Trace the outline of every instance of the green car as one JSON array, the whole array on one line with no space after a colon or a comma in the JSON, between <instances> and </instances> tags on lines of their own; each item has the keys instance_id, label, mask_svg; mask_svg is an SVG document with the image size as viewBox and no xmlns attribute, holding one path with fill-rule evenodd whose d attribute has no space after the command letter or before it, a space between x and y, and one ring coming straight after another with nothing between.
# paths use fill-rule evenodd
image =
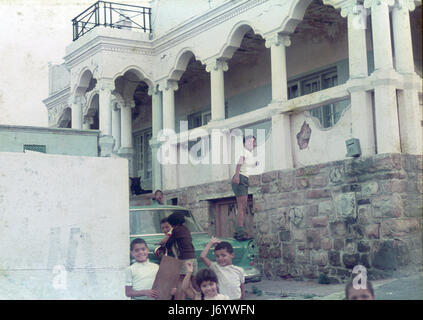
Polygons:
<instances>
[{"instance_id":1,"label":"green car","mask_svg":"<svg viewBox=\"0 0 423 320\"><path fill-rule=\"evenodd\" d=\"M158 246L158 242L165 237L160 228L160 221L164 218L175 212L180 211L184 213L185 219L185 224L191 232L195 252L198 262L198 269L206 268L205 264L200 260L200 255L204 248L211 238L196 221L194 217L189 210L179 206L163 205L153 205L149 206L139 206L130 208L130 241L136 238L141 238L145 240L150 250L149 257L150 261L160 264L159 258L154 253L154 249ZM227 241L233 246L234 252L233 264L243 268L246 275L246 282L253 282L261 280L261 275L259 270L255 267L254 263L257 256L257 246L254 240L244 241L238 241L232 238L218 238L223 241ZM212 247L208 254L210 260L215 261L214 251Z\"/></svg>"}]
</instances>

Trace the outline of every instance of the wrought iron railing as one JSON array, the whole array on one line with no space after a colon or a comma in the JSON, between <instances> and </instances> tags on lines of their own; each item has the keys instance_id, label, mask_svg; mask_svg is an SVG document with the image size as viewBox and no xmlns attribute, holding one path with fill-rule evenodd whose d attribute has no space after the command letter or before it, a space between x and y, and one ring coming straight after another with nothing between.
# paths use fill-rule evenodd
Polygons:
<instances>
[{"instance_id":1,"label":"wrought iron railing","mask_svg":"<svg viewBox=\"0 0 423 320\"><path fill-rule=\"evenodd\" d=\"M151 31L151 8L139 6L102 1L98 1L84 11L72 20L73 28L73 42L91 30L98 26L102 26L123 29L135 29L150 33Z\"/></svg>"}]
</instances>

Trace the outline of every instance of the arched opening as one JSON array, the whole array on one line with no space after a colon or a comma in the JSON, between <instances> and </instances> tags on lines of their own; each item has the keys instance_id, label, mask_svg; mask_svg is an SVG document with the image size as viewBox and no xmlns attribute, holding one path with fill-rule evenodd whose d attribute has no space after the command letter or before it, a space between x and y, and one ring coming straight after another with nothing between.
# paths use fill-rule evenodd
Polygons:
<instances>
[{"instance_id":1,"label":"arched opening","mask_svg":"<svg viewBox=\"0 0 423 320\"><path fill-rule=\"evenodd\" d=\"M71 128L71 121L72 111L70 107L66 107L68 108L65 108L61 116L59 117L58 122L58 127L61 128Z\"/></svg>"},{"instance_id":2,"label":"arched opening","mask_svg":"<svg viewBox=\"0 0 423 320\"><path fill-rule=\"evenodd\" d=\"M323 4L321 0L314 0L307 8L302 20L290 36L291 44L287 49L288 100L323 90L345 83L349 78L348 45L348 34L347 19L342 17L337 9ZM309 114L317 119L321 128L329 128L336 124L344 111L350 104L349 99L309 110Z\"/></svg>"},{"instance_id":3,"label":"arched opening","mask_svg":"<svg viewBox=\"0 0 423 320\"><path fill-rule=\"evenodd\" d=\"M125 120L121 122L121 130L122 134L126 130L125 126L130 126L132 134L132 147L134 151L133 157L130 162L130 172L131 176L140 180L140 185L143 190L151 190L152 186L152 153L149 141L152 136L152 98L148 93L151 82L143 76L142 72L134 68L130 68L116 78L115 83L115 90L112 94L119 96L120 103L127 105L123 108L120 108L120 112L121 120L123 117L122 112L131 112L130 123L125 123ZM126 109L131 107L131 111Z\"/></svg>"},{"instance_id":4,"label":"arched opening","mask_svg":"<svg viewBox=\"0 0 423 320\"><path fill-rule=\"evenodd\" d=\"M228 70L225 74L225 97L226 117L229 118L267 106L271 100L271 81L270 52L265 46L265 40L259 35L254 33L253 28L242 25L235 33L240 30L244 33L238 48L233 54L230 60L228 60Z\"/></svg>"},{"instance_id":5,"label":"arched opening","mask_svg":"<svg viewBox=\"0 0 423 320\"><path fill-rule=\"evenodd\" d=\"M206 72L205 67L191 52L186 52L181 58L179 62L180 68L182 68L178 84L178 89L175 93L175 121L176 119L175 129L178 133L181 130L180 121L188 121L188 130L206 125L211 119L210 88L210 76L208 72Z\"/></svg>"}]
</instances>

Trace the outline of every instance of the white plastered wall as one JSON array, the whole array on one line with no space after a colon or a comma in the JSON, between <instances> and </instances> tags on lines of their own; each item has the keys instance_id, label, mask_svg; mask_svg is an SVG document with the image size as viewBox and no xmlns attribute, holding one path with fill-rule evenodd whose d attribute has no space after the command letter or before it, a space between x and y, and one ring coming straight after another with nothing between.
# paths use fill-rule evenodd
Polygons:
<instances>
[{"instance_id":1,"label":"white plastered wall","mask_svg":"<svg viewBox=\"0 0 423 320\"><path fill-rule=\"evenodd\" d=\"M0 153L0 299L124 299L124 270L129 263L128 164L126 159L49 155L33 153Z\"/></svg>"}]
</instances>

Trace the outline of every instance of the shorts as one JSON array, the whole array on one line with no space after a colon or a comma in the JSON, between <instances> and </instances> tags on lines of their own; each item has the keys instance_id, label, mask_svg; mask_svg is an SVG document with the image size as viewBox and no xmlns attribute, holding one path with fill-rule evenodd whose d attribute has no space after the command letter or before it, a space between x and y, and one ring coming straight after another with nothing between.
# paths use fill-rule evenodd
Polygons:
<instances>
[{"instance_id":1,"label":"shorts","mask_svg":"<svg viewBox=\"0 0 423 320\"><path fill-rule=\"evenodd\" d=\"M187 261L191 261L193 265L193 275L195 275L197 271L198 267L197 259L195 258L191 259L187 259L181 260L183 263L181 269L180 275L185 275L186 273L186 266L185 262Z\"/></svg>"},{"instance_id":2,"label":"shorts","mask_svg":"<svg viewBox=\"0 0 423 320\"><path fill-rule=\"evenodd\" d=\"M248 196L249 178L241 174L239 174L239 178L240 178L239 184L235 184L232 179L232 189L236 197L241 196Z\"/></svg>"}]
</instances>

